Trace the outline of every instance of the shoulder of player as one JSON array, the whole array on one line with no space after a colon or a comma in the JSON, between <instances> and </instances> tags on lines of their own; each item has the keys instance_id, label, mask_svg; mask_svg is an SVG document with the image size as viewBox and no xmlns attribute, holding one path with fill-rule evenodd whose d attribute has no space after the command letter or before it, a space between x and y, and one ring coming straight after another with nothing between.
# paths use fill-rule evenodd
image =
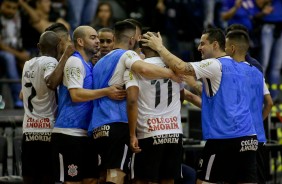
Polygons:
<instances>
[{"instance_id":1,"label":"shoulder of player","mask_svg":"<svg viewBox=\"0 0 282 184\"><path fill-rule=\"evenodd\" d=\"M67 61L66 64L66 65L70 66L68 65L76 65L74 66L81 65L82 64L81 60L77 57L73 56L70 56Z\"/></svg>"},{"instance_id":2,"label":"shoulder of player","mask_svg":"<svg viewBox=\"0 0 282 184\"><path fill-rule=\"evenodd\" d=\"M58 63L58 60L56 58L48 56L42 56L37 59L40 60L45 63L54 62L54 63Z\"/></svg>"},{"instance_id":3,"label":"shoulder of player","mask_svg":"<svg viewBox=\"0 0 282 184\"><path fill-rule=\"evenodd\" d=\"M134 57L139 57L139 56L136 52L132 50L127 50L129 51L124 52L121 57L121 58L128 59L128 58L131 59ZM141 61L141 58L140 59Z\"/></svg>"},{"instance_id":4,"label":"shoulder of player","mask_svg":"<svg viewBox=\"0 0 282 184\"><path fill-rule=\"evenodd\" d=\"M217 66L221 66L221 65L220 61L216 58L208 58L210 59L205 59L198 62L191 62L192 65L197 65L201 68L207 68Z\"/></svg>"},{"instance_id":5,"label":"shoulder of player","mask_svg":"<svg viewBox=\"0 0 282 184\"><path fill-rule=\"evenodd\" d=\"M166 66L164 62L161 58L162 57L151 57L149 58L145 58L143 61L147 63L158 65L159 66L163 66L161 67Z\"/></svg>"}]
</instances>

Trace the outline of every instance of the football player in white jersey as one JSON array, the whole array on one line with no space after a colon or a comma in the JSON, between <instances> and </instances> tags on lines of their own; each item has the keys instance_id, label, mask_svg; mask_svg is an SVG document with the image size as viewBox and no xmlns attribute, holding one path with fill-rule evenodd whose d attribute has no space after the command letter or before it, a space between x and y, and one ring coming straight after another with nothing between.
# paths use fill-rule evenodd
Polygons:
<instances>
[{"instance_id":1,"label":"football player in white jersey","mask_svg":"<svg viewBox=\"0 0 282 184\"><path fill-rule=\"evenodd\" d=\"M203 139L207 140L203 152L197 172L198 179L197 183L215 183L219 182L236 183L256 183L256 150L258 143L256 136L256 131L253 123L249 100L249 93L254 94L252 87L249 83L251 71L251 67L243 63L238 62L225 54L225 36L221 29L212 28L204 31L201 37L201 41L198 50L201 52L203 61L197 62L184 62L169 52L162 44L161 35L156 36L150 33L143 36L147 39L142 40L145 44L159 53L167 65L168 65L178 74L190 75L199 79L203 79L202 102L202 117ZM264 80L261 76L254 75L252 80ZM264 90L260 82L253 85L259 89ZM244 141L249 142L247 150L245 148Z\"/></svg>"},{"instance_id":2,"label":"football player in white jersey","mask_svg":"<svg viewBox=\"0 0 282 184\"><path fill-rule=\"evenodd\" d=\"M132 155L131 168L131 177L138 183L146 183L150 182L165 183L173 183L175 179L180 178L181 174L182 150L182 130L180 110L181 106L180 95L184 95L184 90L180 84L169 79L148 80L143 77L135 75L129 71L127 71L124 76L126 81L127 95L127 106L130 134L130 144L132 151L136 153ZM158 53L147 47L142 47L142 51L147 58L143 61L163 67L165 67L165 65ZM138 112L137 109L137 96L138 98Z\"/></svg>"},{"instance_id":3,"label":"football player in white jersey","mask_svg":"<svg viewBox=\"0 0 282 184\"><path fill-rule=\"evenodd\" d=\"M56 78L56 73L53 72L58 64L57 58L62 49L61 40L54 32L49 31L42 33L38 45L42 56L33 58L25 63L23 71L22 82L22 91L25 111L23 123L23 136L22 159L22 166L24 183L53 183L52 174L51 156L52 152L50 141L51 139L51 134L56 114L57 106L54 89L57 88L52 85L48 85L48 80ZM73 50L69 47L62 56L68 58L73 52Z\"/></svg>"}]
</instances>

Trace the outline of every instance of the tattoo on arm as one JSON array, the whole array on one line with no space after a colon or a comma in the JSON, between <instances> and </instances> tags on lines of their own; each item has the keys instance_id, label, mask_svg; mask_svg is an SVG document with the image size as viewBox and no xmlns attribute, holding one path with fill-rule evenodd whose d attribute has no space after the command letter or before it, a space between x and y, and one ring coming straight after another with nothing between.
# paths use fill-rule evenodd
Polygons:
<instances>
[{"instance_id":1,"label":"tattoo on arm","mask_svg":"<svg viewBox=\"0 0 282 184\"><path fill-rule=\"evenodd\" d=\"M190 63L186 63L185 70L185 74L195 76L195 72L193 67Z\"/></svg>"},{"instance_id":2,"label":"tattoo on arm","mask_svg":"<svg viewBox=\"0 0 282 184\"><path fill-rule=\"evenodd\" d=\"M195 76L195 72L194 69L190 63L186 63L177 57L172 54L166 49L163 46L162 48L159 52L159 54L163 57L166 62L171 68L174 72L179 73Z\"/></svg>"}]
</instances>

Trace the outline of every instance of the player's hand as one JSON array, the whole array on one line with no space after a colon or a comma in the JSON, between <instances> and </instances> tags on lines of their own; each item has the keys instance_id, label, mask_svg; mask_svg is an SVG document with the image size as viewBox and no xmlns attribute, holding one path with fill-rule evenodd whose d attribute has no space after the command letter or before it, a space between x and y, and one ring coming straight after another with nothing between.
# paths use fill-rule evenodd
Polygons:
<instances>
[{"instance_id":1,"label":"player's hand","mask_svg":"<svg viewBox=\"0 0 282 184\"><path fill-rule=\"evenodd\" d=\"M139 146L138 145L138 140L136 136L131 136L130 139L130 147L132 151L132 152L137 153L141 152L141 150Z\"/></svg>"},{"instance_id":2,"label":"player's hand","mask_svg":"<svg viewBox=\"0 0 282 184\"><path fill-rule=\"evenodd\" d=\"M73 44L68 44L65 49L64 51L64 55L67 55L65 56L69 57L75 52L75 48Z\"/></svg>"},{"instance_id":3,"label":"player's hand","mask_svg":"<svg viewBox=\"0 0 282 184\"><path fill-rule=\"evenodd\" d=\"M120 86L114 85L109 87L108 88L108 94L107 96L112 99L115 100L124 100L126 96L126 90L125 90Z\"/></svg>"},{"instance_id":4,"label":"player's hand","mask_svg":"<svg viewBox=\"0 0 282 184\"><path fill-rule=\"evenodd\" d=\"M148 32L145 34L143 34L143 36L141 40L143 42L145 42L141 45L149 47L154 50L158 52L160 52L163 46L162 41L162 40L161 36L159 32L158 33L157 32L158 36L155 36L152 32Z\"/></svg>"}]
</instances>

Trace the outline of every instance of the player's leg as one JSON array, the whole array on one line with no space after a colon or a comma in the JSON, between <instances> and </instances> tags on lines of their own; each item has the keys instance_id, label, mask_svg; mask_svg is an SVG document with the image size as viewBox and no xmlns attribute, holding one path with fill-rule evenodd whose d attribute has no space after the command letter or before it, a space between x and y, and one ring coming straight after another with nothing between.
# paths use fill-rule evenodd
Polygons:
<instances>
[{"instance_id":1,"label":"player's leg","mask_svg":"<svg viewBox=\"0 0 282 184\"><path fill-rule=\"evenodd\" d=\"M124 178L125 180L126 173L119 169L107 169L106 182L107 183L122 184L124 183Z\"/></svg>"},{"instance_id":2,"label":"player's leg","mask_svg":"<svg viewBox=\"0 0 282 184\"><path fill-rule=\"evenodd\" d=\"M160 177L160 183L163 184L173 184L175 180L177 180L181 178L182 166L183 151L182 142L182 134L176 133L174 134L166 134L162 135L161 140L160 140L156 142L162 143L164 147L163 149L164 149L162 153L162 159L159 170L160 170L159 179Z\"/></svg>"},{"instance_id":3,"label":"player's leg","mask_svg":"<svg viewBox=\"0 0 282 184\"><path fill-rule=\"evenodd\" d=\"M22 152L22 161L23 175L24 183L26 184L30 184L34 183L39 184L52 184L54 183L52 171L52 150L51 143L49 142L51 139L51 132L49 136L48 133L28 132L23 135ZM45 136L44 139L40 137ZM41 141L44 140L46 141Z\"/></svg>"},{"instance_id":4,"label":"player's leg","mask_svg":"<svg viewBox=\"0 0 282 184\"><path fill-rule=\"evenodd\" d=\"M85 137L85 148L83 159L83 184L97 184L98 182L99 175L98 162L99 157L98 156L97 148L93 139L88 137Z\"/></svg>"},{"instance_id":5,"label":"player's leg","mask_svg":"<svg viewBox=\"0 0 282 184\"><path fill-rule=\"evenodd\" d=\"M85 141L84 138L86 137L72 136L68 135L59 133L53 133L52 136L52 142L54 150L54 157L53 155L54 162L53 160L54 164L53 166L55 171L55 181L57 182L61 182L69 184L82 184L83 176L83 163L82 159L84 156L84 147L83 145Z\"/></svg>"},{"instance_id":6,"label":"player's leg","mask_svg":"<svg viewBox=\"0 0 282 184\"><path fill-rule=\"evenodd\" d=\"M157 139L157 135L156 137L151 137L143 139L139 139L138 141L139 145L142 150L141 152L137 153L135 153L132 155L130 168L131 178L133 181L133 183L159 183L159 175L161 163L163 159L164 148L163 144L154 144L154 140Z\"/></svg>"}]
</instances>

